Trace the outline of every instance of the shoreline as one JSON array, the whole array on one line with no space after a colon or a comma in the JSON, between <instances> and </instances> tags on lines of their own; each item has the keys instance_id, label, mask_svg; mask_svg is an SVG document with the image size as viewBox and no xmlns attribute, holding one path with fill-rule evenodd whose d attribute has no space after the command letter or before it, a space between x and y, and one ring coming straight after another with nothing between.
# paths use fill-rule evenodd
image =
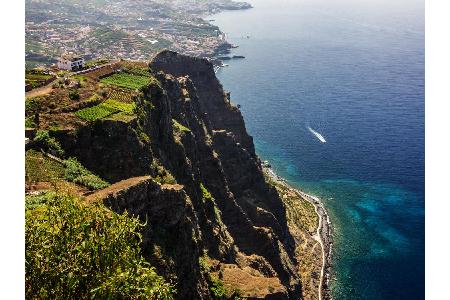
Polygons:
<instances>
[{"instance_id":1,"label":"shoreline","mask_svg":"<svg viewBox=\"0 0 450 300\"><path fill-rule=\"evenodd\" d=\"M314 237L320 244L322 249L322 264L320 280L319 296L319 300L327 300L332 299L329 283L330 283L331 271L332 245L333 245L332 238L332 225L328 214L322 202L318 197L308 194L297 188L295 188L288 184L286 180L275 173L271 167L262 164L263 171L273 180L287 188L294 190L298 195L313 205L315 209L315 211L319 218L319 223L317 227L317 231Z\"/></svg>"}]
</instances>

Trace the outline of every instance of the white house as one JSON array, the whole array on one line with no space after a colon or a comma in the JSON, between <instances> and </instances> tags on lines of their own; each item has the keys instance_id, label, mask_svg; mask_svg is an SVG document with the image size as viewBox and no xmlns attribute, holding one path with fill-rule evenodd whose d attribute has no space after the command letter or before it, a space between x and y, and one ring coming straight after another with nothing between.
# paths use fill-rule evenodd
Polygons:
<instances>
[{"instance_id":1,"label":"white house","mask_svg":"<svg viewBox=\"0 0 450 300\"><path fill-rule=\"evenodd\" d=\"M78 70L84 67L85 62L83 57L82 59L82 57L71 54L65 54L58 58L58 60L57 65L59 69L72 71L74 70Z\"/></svg>"}]
</instances>

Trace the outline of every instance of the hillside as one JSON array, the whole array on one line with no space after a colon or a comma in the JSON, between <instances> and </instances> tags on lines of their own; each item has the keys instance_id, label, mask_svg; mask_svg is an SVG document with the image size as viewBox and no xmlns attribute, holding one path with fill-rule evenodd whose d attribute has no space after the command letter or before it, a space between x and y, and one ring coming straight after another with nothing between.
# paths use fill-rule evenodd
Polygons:
<instances>
[{"instance_id":1,"label":"hillside","mask_svg":"<svg viewBox=\"0 0 450 300\"><path fill-rule=\"evenodd\" d=\"M30 141L26 146L26 192L32 196L48 190L74 195L87 205L104 205L116 213L121 214L126 211L143 222L141 250L144 258L164 280L174 285L176 299L220 299L244 297L251 299L318 299L320 270L322 265L320 247L315 237L318 219L312 204L289 188L270 179L264 170L254 148L252 137L247 133L241 112L230 100L230 94L225 92L215 75L212 64L205 59L195 58L164 50L156 55L149 64L121 61L89 73L56 80L48 94L26 99L26 134Z\"/></svg>"}]
</instances>

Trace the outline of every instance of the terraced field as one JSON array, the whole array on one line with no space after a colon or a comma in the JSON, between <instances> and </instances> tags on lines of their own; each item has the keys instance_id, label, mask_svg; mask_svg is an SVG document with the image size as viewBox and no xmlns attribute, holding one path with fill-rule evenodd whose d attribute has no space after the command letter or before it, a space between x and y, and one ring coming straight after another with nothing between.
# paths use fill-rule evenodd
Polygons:
<instances>
[{"instance_id":1,"label":"terraced field","mask_svg":"<svg viewBox=\"0 0 450 300\"><path fill-rule=\"evenodd\" d=\"M26 73L25 76L25 83L26 85L30 85L33 89L36 88L40 87L46 84L53 76L54 75L35 73Z\"/></svg>"},{"instance_id":2,"label":"terraced field","mask_svg":"<svg viewBox=\"0 0 450 300\"><path fill-rule=\"evenodd\" d=\"M140 89L141 87L146 86L149 82L149 76L135 75L127 73L116 73L112 75L107 77L102 78L100 81L105 84L110 85L116 86L127 89L134 90Z\"/></svg>"},{"instance_id":3,"label":"terraced field","mask_svg":"<svg viewBox=\"0 0 450 300\"><path fill-rule=\"evenodd\" d=\"M108 117L111 117L116 114L124 115L133 116L133 112L135 105L134 103L123 103L115 100L109 99L108 100L98 105L91 107L82 109L76 112L75 111L75 115L82 119L86 121L92 122L99 119L104 119Z\"/></svg>"},{"instance_id":4,"label":"terraced field","mask_svg":"<svg viewBox=\"0 0 450 300\"><path fill-rule=\"evenodd\" d=\"M127 89L115 88L113 89L112 89L109 95L109 99L111 99L119 102L128 103L132 103L133 101L133 97L135 93Z\"/></svg>"}]
</instances>

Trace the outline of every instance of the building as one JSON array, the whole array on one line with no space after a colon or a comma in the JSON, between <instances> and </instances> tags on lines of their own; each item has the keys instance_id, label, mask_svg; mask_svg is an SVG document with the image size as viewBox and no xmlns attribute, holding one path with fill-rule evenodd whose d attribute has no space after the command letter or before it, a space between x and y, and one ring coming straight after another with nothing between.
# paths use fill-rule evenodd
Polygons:
<instances>
[{"instance_id":1,"label":"building","mask_svg":"<svg viewBox=\"0 0 450 300\"><path fill-rule=\"evenodd\" d=\"M79 70L83 68L85 64L84 58L77 56L73 54L65 54L58 58L58 60L57 65L59 69L72 71L75 70Z\"/></svg>"}]
</instances>

